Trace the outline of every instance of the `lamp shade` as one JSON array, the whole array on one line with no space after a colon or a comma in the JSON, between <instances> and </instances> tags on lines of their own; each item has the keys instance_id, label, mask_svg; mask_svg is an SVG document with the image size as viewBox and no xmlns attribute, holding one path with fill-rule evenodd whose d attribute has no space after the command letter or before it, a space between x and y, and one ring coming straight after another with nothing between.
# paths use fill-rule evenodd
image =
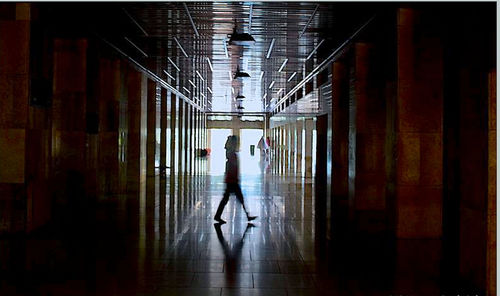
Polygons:
<instances>
[{"instance_id":1,"label":"lamp shade","mask_svg":"<svg viewBox=\"0 0 500 296\"><path fill-rule=\"evenodd\" d=\"M242 71L238 70L240 69L238 68L234 76L235 79L248 78L251 76L246 72Z\"/></svg>"},{"instance_id":2,"label":"lamp shade","mask_svg":"<svg viewBox=\"0 0 500 296\"><path fill-rule=\"evenodd\" d=\"M235 28L232 33L229 40L229 44L240 45L252 45L255 43L255 39L250 34L246 33L240 33L236 32L236 28Z\"/></svg>"}]
</instances>

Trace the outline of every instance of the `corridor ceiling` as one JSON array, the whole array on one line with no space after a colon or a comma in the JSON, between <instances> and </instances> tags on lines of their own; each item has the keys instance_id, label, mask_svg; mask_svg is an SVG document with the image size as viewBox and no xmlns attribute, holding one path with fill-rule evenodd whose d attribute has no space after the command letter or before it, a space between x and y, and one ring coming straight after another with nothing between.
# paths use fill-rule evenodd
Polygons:
<instances>
[{"instance_id":1,"label":"corridor ceiling","mask_svg":"<svg viewBox=\"0 0 500 296\"><path fill-rule=\"evenodd\" d=\"M79 22L99 37L155 74L207 111L220 112L262 112L271 111L276 101L290 90L318 64L352 34L355 29L375 13L374 5L369 3L297 2L142 2L59 4L76 12L65 14L64 27L68 21ZM242 45L230 44L229 40L234 31L251 34L255 40L254 45ZM234 79L237 68L249 74L250 78ZM83 21L74 16L84 14ZM242 100L235 99L239 95L245 96Z\"/></svg>"}]
</instances>

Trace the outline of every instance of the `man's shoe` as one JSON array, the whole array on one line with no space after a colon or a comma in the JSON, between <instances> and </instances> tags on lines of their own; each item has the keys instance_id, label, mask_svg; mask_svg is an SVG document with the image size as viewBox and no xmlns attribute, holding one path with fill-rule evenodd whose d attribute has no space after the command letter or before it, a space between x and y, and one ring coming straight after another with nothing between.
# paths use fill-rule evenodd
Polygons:
<instances>
[{"instance_id":1,"label":"man's shoe","mask_svg":"<svg viewBox=\"0 0 500 296\"><path fill-rule=\"evenodd\" d=\"M225 224L227 222L223 220L219 217L214 217L214 220L222 224Z\"/></svg>"},{"instance_id":2,"label":"man's shoe","mask_svg":"<svg viewBox=\"0 0 500 296\"><path fill-rule=\"evenodd\" d=\"M248 221L251 221L256 219L258 217L256 216L247 216Z\"/></svg>"}]
</instances>

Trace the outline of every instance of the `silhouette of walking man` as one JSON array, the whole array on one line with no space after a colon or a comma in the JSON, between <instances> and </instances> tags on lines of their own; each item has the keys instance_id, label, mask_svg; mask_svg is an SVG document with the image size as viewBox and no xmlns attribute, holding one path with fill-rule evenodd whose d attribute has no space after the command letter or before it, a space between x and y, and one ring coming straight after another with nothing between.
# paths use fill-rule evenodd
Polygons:
<instances>
[{"instance_id":1,"label":"silhouette of walking man","mask_svg":"<svg viewBox=\"0 0 500 296\"><path fill-rule=\"evenodd\" d=\"M228 137L225 145L226 153L226 167L225 178L226 188L221 201L219 205L214 219L220 223L227 223L221 217L223 211L229 199L230 194L234 193L239 201L242 205L247 217L248 221L251 221L258 217L254 216L250 216L248 211L245 206L244 202L244 198L239 184L239 169L238 158L237 154L238 140L236 136L233 135Z\"/></svg>"}]
</instances>

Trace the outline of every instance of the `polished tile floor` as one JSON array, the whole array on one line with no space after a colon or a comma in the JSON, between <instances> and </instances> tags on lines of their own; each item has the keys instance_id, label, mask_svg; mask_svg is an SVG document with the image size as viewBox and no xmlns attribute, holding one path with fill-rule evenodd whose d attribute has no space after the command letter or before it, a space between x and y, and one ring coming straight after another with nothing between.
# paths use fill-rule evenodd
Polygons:
<instances>
[{"instance_id":1,"label":"polished tile floor","mask_svg":"<svg viewBox=\"0 0 500 296\"><path fill-rule=\"evenodd\" d=\"M314 215L313 186L311 180L297 182L296 177L280 177L268 174L243 176L242 188L250 214L259 216L252 224L248 223L240 205L233 196L223 214L226 224L214 224L213 217L224 189L223 176L200 176L187 178L170 187L169 182L149 177L147 191L136 195L100 197L95 206L87 212L86 222L61 226L27 237L8 237L0 240L0 295L187 295L440 295L439 258L422 256L422 250L433 250L435 242L417 242L392 244L383 239L355 240L327 244L315 230L318 222ZM398 256L401 246L403 250L413 250Z\"/></svg>"}]
</instances>

